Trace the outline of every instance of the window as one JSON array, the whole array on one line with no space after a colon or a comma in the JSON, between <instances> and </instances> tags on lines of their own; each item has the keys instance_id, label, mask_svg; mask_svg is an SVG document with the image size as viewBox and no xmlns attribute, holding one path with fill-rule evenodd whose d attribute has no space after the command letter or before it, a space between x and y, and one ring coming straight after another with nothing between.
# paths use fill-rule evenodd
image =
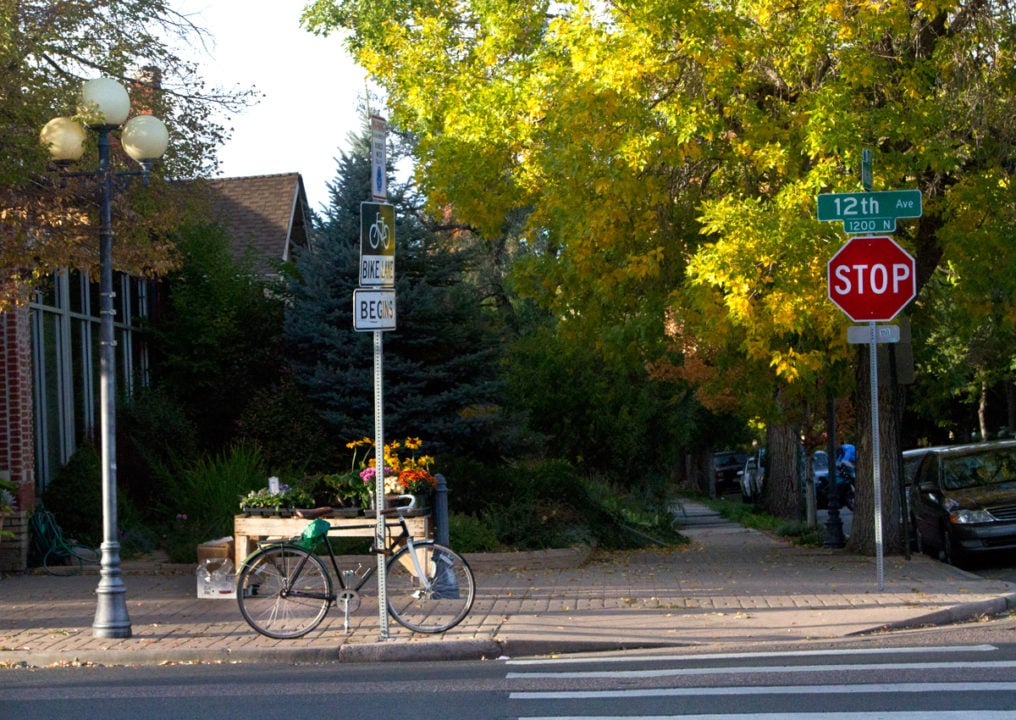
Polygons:
<instances>
[{"instance_id":1,"label":"window","mask_svg":"<svg viewBox=\"0 0 1016 720\"><path fill-rule=\"evenodd\" d=\"M37 492L41 494L60 468L85 439L96 438L99 414L99 283L91 282L87 272L56 272L42 283L31 304L32 318L33 398L34 407ZM118 273L114 278L116 316L114 330L116 345L117 393L121 396L130 396L135 388L148 383L148 360L147 351L136 328L137 321L149 314L147 281Z\"/></svg>"}]
</instances>

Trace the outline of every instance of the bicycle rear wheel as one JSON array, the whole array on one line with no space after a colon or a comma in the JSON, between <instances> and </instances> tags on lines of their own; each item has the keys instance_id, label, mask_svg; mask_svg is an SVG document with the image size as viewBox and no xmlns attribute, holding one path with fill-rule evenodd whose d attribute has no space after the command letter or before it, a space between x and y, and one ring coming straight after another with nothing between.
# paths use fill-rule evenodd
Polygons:
<instances>
[{"instance_id":1,"label":"bicycle rear wheel","mask_svg":"<svg viewBox=\"0 0 1016 720\"><path fill-rule=\"evenodd\" d=\"M387 566L387 603L390 614L400 624L413 631L424 633L441 633L457 625L469 612L473 603L475 591L474 576L467 562L451 549L428 541L414 542L416 563L408 546L401 549L392 557Z\"/></svg>"},{"instance_id":2,"label":"bicycle rear wheel","mask_svg":"<svg viewBox=\"0 0 1016 720\"><path fill-rule=\"evenodd\" d=\"M269 637L280 639L301 637L316 628L323 619L333 599L331 580L323 563L317 556L291 544L266 547L252 556L246 561L237 581L237 600L242 616L258 632Z\"/></svg>"}]
</instances>

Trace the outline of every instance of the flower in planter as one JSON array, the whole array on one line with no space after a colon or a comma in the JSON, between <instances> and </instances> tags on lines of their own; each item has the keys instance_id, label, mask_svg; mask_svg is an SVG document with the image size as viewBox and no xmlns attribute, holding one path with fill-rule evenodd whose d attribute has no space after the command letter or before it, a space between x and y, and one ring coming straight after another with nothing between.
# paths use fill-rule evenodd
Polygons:
<instances>
[{"instance_id":1,"label":"flower in planter","mask_svg":"<svg viewBox=\"0 0 1016 720\"><path fill-rule=\"evenodd\" d=\"M415 469L405 469L400 472L398 476L398 482L405 493L416 495L427 495L437 488L437 481L435 477L425 470Z\"/></svg>"},{"instance_id":2,"label":"flower in planter","mask_svg":"<svg viewBox=\"0 0 1016 720\"><path fill-rule=\"evenodd\" d=\"M433 457L416 453L423 446L423 441L417 437L408 437L403 440L386 443L383 449L385 482L384 491L386 495L428 493L436 486L436 481L430 471L430 466L434 461ZM370 450L374 445L369 437L346 445L354 451L354 462L359 448L366 448L365 458L361 465L362 469L359 475L365 485L373 492L376 476L376 459L369 458Z\"/></svg>"},{"instance_id":3,"label":"flower in planter","mask_svg":"<svg viewBox=\"0 0 1016 720\"><path fill-rule=\"evenodd\" d=\"M384 469L384 491L386 495L392 495L401 493L401 487L398 483L398 475L394 468L386 465ZM373 465L362 470L359 474L364 487L368 488L368 493L373 493L375 487L377 471Z\"/></svg>"}]
</instances>

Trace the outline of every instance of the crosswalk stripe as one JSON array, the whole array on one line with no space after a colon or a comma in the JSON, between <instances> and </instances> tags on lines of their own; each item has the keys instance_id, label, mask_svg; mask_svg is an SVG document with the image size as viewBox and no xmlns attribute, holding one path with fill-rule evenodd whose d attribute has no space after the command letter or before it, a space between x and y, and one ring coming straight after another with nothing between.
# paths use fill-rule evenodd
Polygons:
<instances>
[{"instance_id":1,"label":"crosswalk stripe","mask_svg":"<svg viewBox=\"0 0 1016 720\"><path fill-rule=\"evenodd\" d=\"M983 710L933 711L897 711L830 712L808 713L714 714L637 716L632 715L614 716L565 715L561 716L523 716L518 720L1016 720L1016 711Z\"/></svg>"},{"instance_id":2,"label":"crosswalk stripe","mask_svg":"<svg viewBox=\"0 0 1016 720\"><path fill-rule=\"evenodd\" d=\"M930 654L990 652L999 650L996 646L989 644L972 645L913 647L881 648L835 648L816 650L696 654L692 655L632 655L604 657L588 657L507 659L505 665L529 666L566 663L570 665L599 663L670 662L695 662L703 660L730 660L763 658L767 659L782 658L863 655Z\"/></svg>"},{"instance_id":3,"label":"crosswalk stripe","mask_svg":"<svg viewBox=\"0 0 1016 720\"><path fill-rule=\"evenodd\" d=\"M542 691L514 691L509 694L509 699L518 700L601 699L652 697L694 697L717 696L852 694L919 693L997 692L1016 690L1016 682L972 682L968 683L902 683L816 685L709 687L629 689L624 690Z\"/></svg>"},{"instance_id":4,"label":"crosswalk stripe","mask_svg":"<svg viewBox=\"0 0 1016 720\"><path fill-rule=\"evenodd\" d=\"M905 670L984 670L1016 668L1016 661L959 662L899 663L843 664L796 666L792 665L767 666L763 665L754 666L671 668L634 670L539 672L506 672L506 679L629 679L690 676L740 674L803 673Z\"/></svg>"}]
</instances>

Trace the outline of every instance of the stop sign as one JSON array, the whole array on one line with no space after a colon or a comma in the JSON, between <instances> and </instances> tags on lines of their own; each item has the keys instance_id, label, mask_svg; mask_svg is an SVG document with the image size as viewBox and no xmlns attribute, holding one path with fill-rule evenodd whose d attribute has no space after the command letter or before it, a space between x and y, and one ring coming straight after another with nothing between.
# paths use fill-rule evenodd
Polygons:
<instances>
[{"instance_id":1,"label":"stop sign","mask_svg":"<svg viewBox=\"0 0 1016 720\"><path fill-rule=\"evenodd\" d=\"M889 237L853 237L828 261L828 297L854 321L888 321L895 317L916 295L916 267L914 258Z\"/></svg>"}]
</instances>

